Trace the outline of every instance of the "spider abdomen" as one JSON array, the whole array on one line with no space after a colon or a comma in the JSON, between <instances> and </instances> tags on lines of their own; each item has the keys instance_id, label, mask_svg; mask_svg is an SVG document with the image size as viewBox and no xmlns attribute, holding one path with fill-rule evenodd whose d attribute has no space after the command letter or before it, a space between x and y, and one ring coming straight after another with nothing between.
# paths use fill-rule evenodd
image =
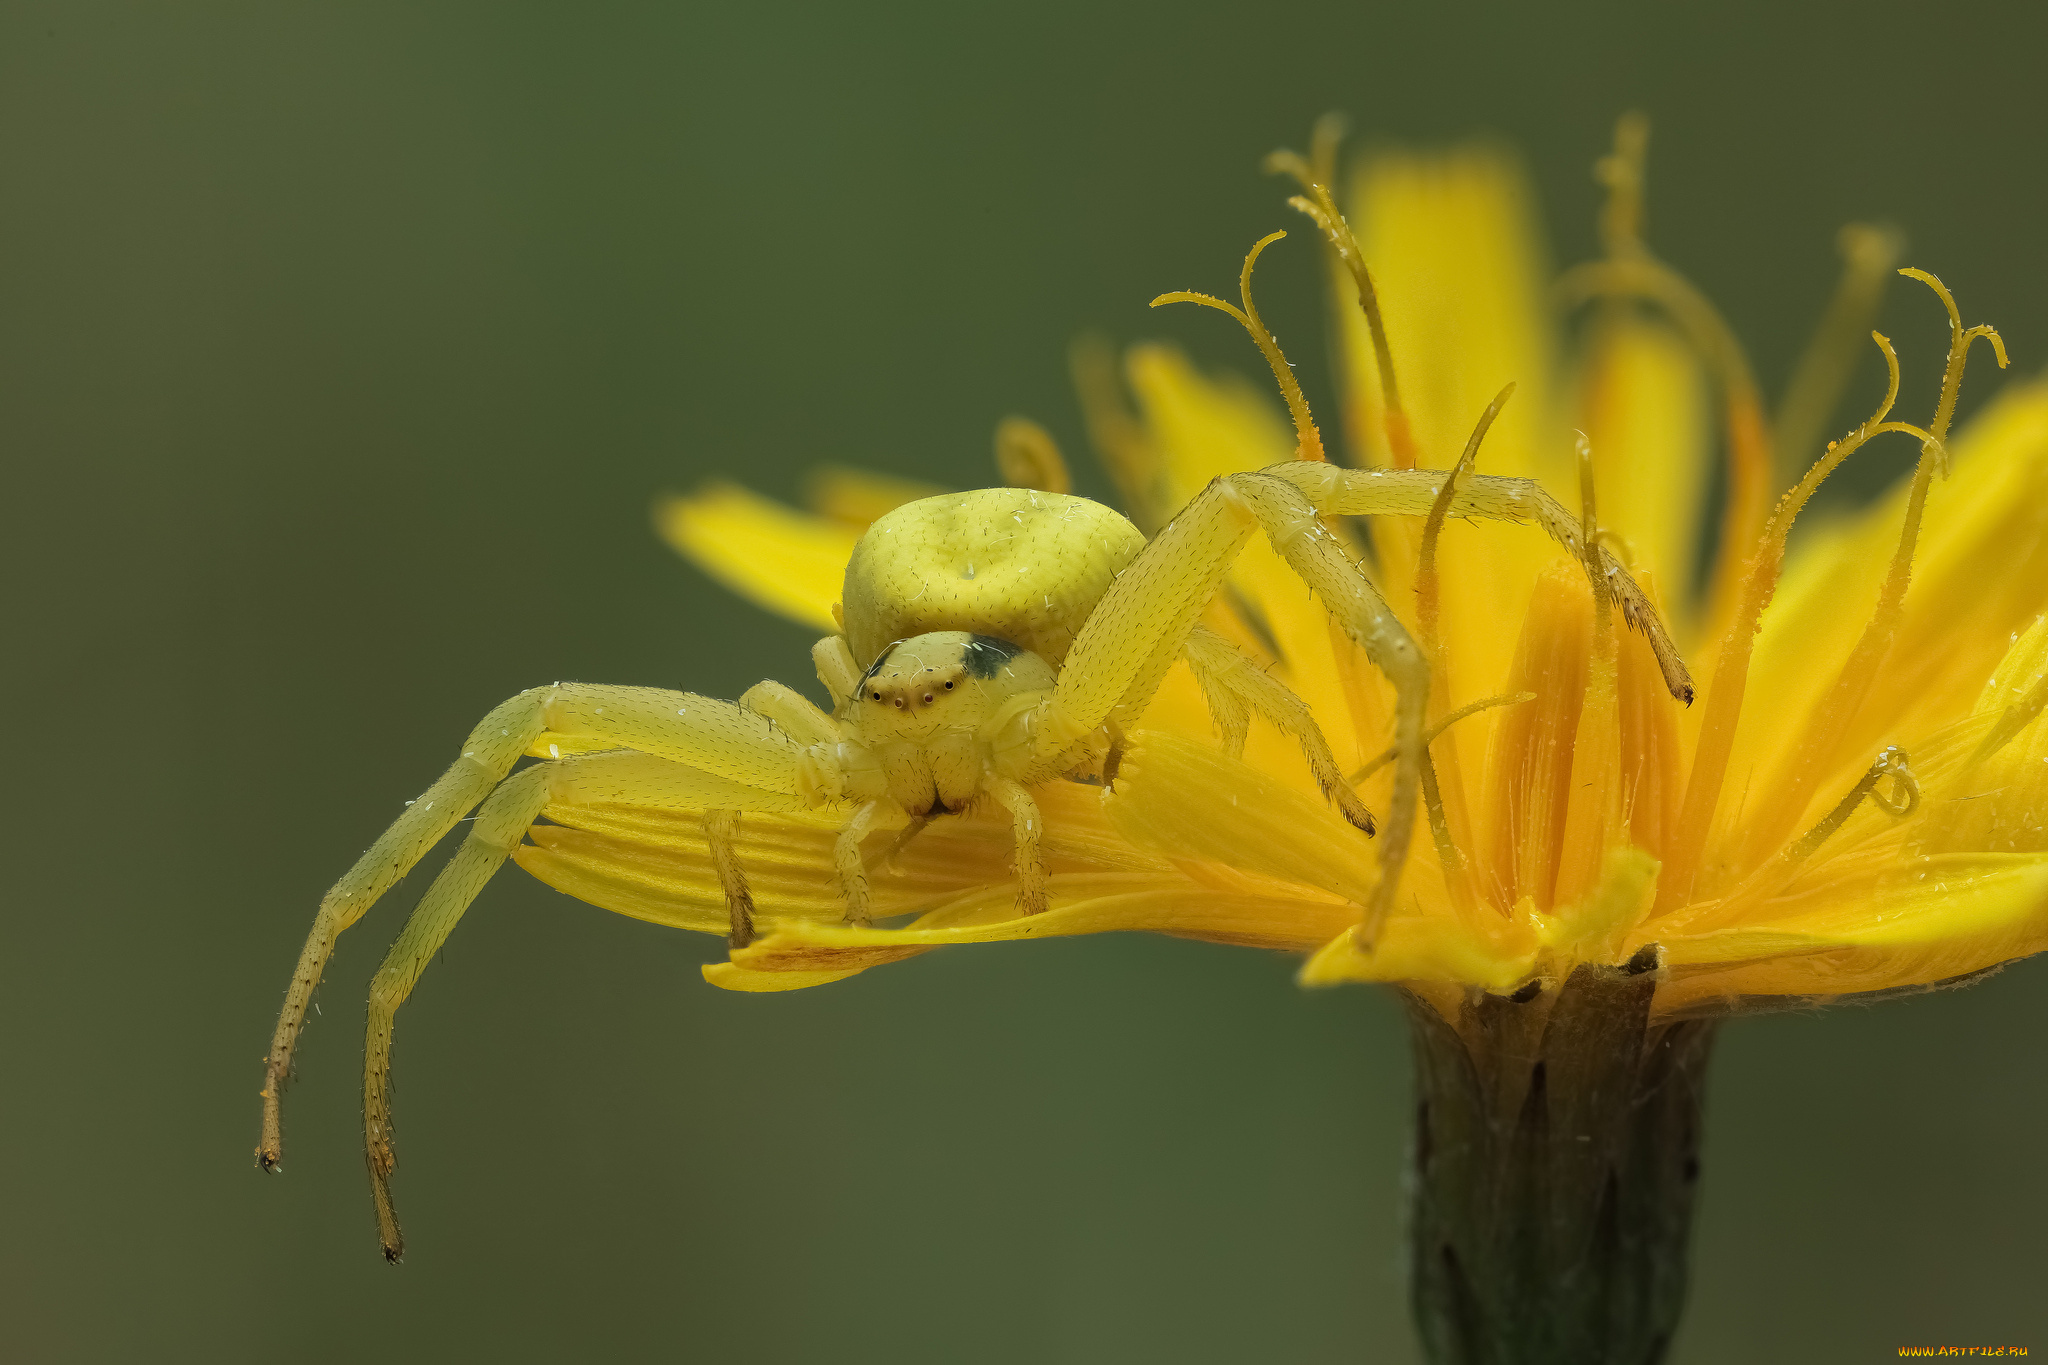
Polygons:
<instances>
[{"instance_id":1,"label":"spider abdomen","mask_svg":"<svg viewBox=\"0 0 2048 1365\"><path fill-rule=\"evenodd\" d=\"M842 604L845 635L854 657L866 665L891 643L932 632L964 631L1014 642L1058 668L1097 601L1146 543L1135 526L1111 508L1078 496L1007 487L941 495L904 504L872 523L848 562Z\"/></svg>"}]
</instances>

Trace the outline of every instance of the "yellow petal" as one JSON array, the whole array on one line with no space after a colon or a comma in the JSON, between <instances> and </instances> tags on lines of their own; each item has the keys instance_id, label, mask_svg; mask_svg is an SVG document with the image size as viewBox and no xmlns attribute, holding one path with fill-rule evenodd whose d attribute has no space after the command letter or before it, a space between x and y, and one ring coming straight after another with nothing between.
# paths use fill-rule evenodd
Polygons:
<instances>
[{"instance_id":1,"label":"yellow petal","mask_svg":"<svg viewBox=\"0 0 2048 1365\"><path fill-rule=\"evenodd\" d=\"M801 513L722 480L707 484L693 495L662 499L655 508L656 529L669 544L714 579L755 604L828 634L839 631L831 609L840 597L847 562L861 529L844 521Z\"/></svg>"},{"instance_id":2,"label":"yellow petal","mask_svg":"<svg viewBox=\"0 0 2048 1365\"><path fill-rule=\"evenodd\" d=\"M603 908L674 927L724 934L729 926L725 898L705 840L701 811L557 800L543 811L551 822L528 830L532 843L514 851L519 865L550 886ZM894 832L880 831L866 846L874 913L883 918L921 912L979 891L1004 904L1016 896L1010 817L999 811L983 810L936 821L886 862L881 858ZM737 850L763 926L791 918L837 922L844 914L832 855L843 813L748 813L741 820ZM1034 790L1046 825L1040 851L1054 876L1105 874L1175 876L1169 861L1129 845L1103 815L1096 787L1060 781Z\"/></svg>"},{"instance_id":3,"label":"yellow petal","mask_svg":"<svg viewBox=\"0 0 2048 1365\"><path fill-rule=\"evenodd\" d=\"M703 964L699 971L709 984L728 990L753 993L783 992L832 983L860 974L865 968L816 971L751 971L729 962Z\"/></svg>"},{"instance_id":4,"label":"yellow petal","mask_svg":"<svg viewBox=\"0 0 2048 1365\"><path fill-rule=\"evenodd\" d=\"M1303 985L1329 985L1350 982L1433 982L1456 983L1497 992L1511 991L1534 975L1537 958L1535 942L1527 941L1520 953L1504 952L1500 944L1476 939L1445 918L1396 913L1388 919L1371 953L1361 952L1349 930L1332 938L1307 961L1296 979Z\"/></svg>"},{"instance_id":5,"label":"yellow petal","mask_svg":"<svg viewBox=\"0 0 2048 1365\"><path fill-rule=\"evenodd\" d=\"M1575 743L1585 691L1592 600L1578 568L1560 559L1541 571L1518 637L1516 657L1503 692L1535 694L1528 704L1503 709L1487 752L1483 842L1477 848L1481 879L1496 906L1508 907L1526 895L1546 912L1552 905L1570 803Z\"/></svg>"},{"instance_id":6,"label":"yellow petal","mask_svg":"<svg viewBox=\"0 0 2048 1365\"><path fill-rule=\"evenodd\" d=\"M1723 928L1696 935L1659 935L1655 923L1640 926L1630 943L1662 941L1672 966L1682 969L1658 998L1659 1011L1715 998L1757 995L1836 995L1934 984L2048 949L2048 854L1970 853L1913 859L1871 882L1850 882L1814 900L1804 912L1782 916L1768 926Z\"/></svg>"},{"instance_id":7,"label":"yellow petal","mask_svg":"<svg viewBox=\"0 0 2048 1365\"><path fill-rule=\"evenodd\" d=\"M1207 888L1174 876L1099 874L1050 878L1051 909L1027 917L1014 914L1014 890L975 892L903 929L870 928L791 920L732 956L736 966L757 973L829 971L876 965L935 948L1122 931L1147 931L1243 946L1301 949L1320 941L1350 922L1356 911L1340 902L1287 896L1264 896Z\"/></svg>"},{"instance_id":8,"label":"yellow petal","mask_svg":"<svg viewBox=\"0 0 2048 1365\"><path fill-rule=\"evenodd\" d=\"M1951 442L1955 471L1931 487L1903 619L1888 657L1852 724L1848 726L1806 808L1787 823L1798 829L1809 828L1883 747L1952 722L1964 713L2014 637L2048 607L2048 384L2011 388ZM1740 808L1745 789L1765 795L1817 700L1830 690L1869 618L1902 524L1907 489L1903 485L1838 529L1801 543L1772 606L1764 614L1714 842L1724 847L1738 840L1750 821Z\"/></svg>"},{"instance_id":9,"label":"yellow petal","mask_svg":"<svg viewBox=\"0 0 2048 1365\"><path fill-rule=\"evenodd\" d=\"M1969 851L2012 853L2048 851L2048 716L2044 716L2044 702L2048 702L2048 617L2043 617L2015 642L1980 696L1973 715L1988 726L1958 782L1934 799L1917 841L1926 852Z\"/></svg>"},{"instance_id":10,"label":"yellow petal","mask_svg":"<svg viewBox=\"0 0 2048 1365\"><path fill-rule=\"evenodd\" d=\"M1590 895L1571 905L1560 907L1541 934L1546 945L1580 960L1612 963L1625 960L1628 955L1619 948L1628 931L1640 921L1654 893L1660 862L1642 850L1625 846L1607 850L1600 880Z\"/></svg>"},{"instance_id":11,"label":"yellow petal","mask_svg":"<svg viewBox=\"0 0 2048 1365\"><path fill-rule=\"evenodd\" d=\"M1112 789L1102 800L1111 822L1132 844L1176 858L1215 861L1265 876L1311 885L1364 906L1379 878L1372 842L1324 803L1220 752L1176 735L1140 730L1130 736Z\"/></svg>"},{"instance_id":12,"label":"yellow petal","mask_svg":"<svg viewBox=\"0 0 2048 1365\"><path fill-rule=\"evenodd\" d=\"M517 864L545 883L602 908L670 926L723 934L729 925L726 902L703 835L701 815L626 807L557 807L545 811L554 824L534 826L528 833L534 842L515 851ZM794 917L836 921L844 916L832 855L838 821L809 816L750 814L742 818L738 850L762 922ZM892 866L871 869L874 913L887 916L911 913L988 881L1010 886L1008 830L963 820L952 828L930 830L904 850Z\"/></svg>"}]
</instances>

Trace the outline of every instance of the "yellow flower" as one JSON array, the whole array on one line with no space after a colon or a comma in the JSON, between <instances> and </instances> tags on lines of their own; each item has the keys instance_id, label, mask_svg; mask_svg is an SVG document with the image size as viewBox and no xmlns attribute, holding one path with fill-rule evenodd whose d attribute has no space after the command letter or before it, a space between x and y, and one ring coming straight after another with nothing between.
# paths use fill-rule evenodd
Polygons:
<instances>
[{"instance_id":1,"label":"yellow flower","mask_svg":"<svg viewBox=\"0 0 2048 1365\"><path fill-rule=\"evenodd\" d=\"M1052 908L1017 917L1007 816L948 818L874 865L875 914L914 917L887 928L840 924L831 814L748 815L740 847L763 934L704 975L742 991L808 987L944 946L1131 929L1309 953L1302 980L1399 982L1450 1017L1474 988L1497 995L1661 946L1654 1019L1954 983L2048 944L2048 384L2013 384L1953 442L1946 439L1966 350L1989 329L1965 329L1937 280L1922 275L1953 321L1940 410L1918 427L1882 412L1822 452L1808 428L1828 408L1888 263L1884 238L1855 234L1844 288L1775 427L1718 316L1640 240L1641 129L1626 121L1607 179L1606 257L1565 277L1565 301L1587 305L1577 348L1562 348L1528 201L1513 166L1492 151L1375 159L1353 180L1344 225L1325 196L1334 151L1283 160L1309 193L1300 203L1350 255L1333 251L1345 446L1360 464L1451 467L1502 385L1518 385L1477 451L1478 469L1583 494L1587 517L1662 605L1701 684L1697 705L1672 702L1648 647L1539 531L1413 516L1360 526L1359 550L1431 660L1434 795L1418 820L1396 910L1370 944L1352 932L1381 875L1373 847L1322 800L1293 740L1256 725L1241 760L1226 754L1194 682L1179 665L1126 747L1109 787L1057 782L1041 794ZM1122 365L1134 415L1107 360L1084 351L1076 364L1092 434L1133 518L1148 534L1214 476L1295 458L1299 433L1250 385L1199 373L1170 348L1137 346ZM662 534L711 574L763 606L830 633L846 557L869 519L930 489L827 470L803 513L722 483L659 508ZM541 880L596 905L665 924L725 934L727 905L697 814L554 805L515 859ZM1369 770L1391 740L1392 693L1269 547L1250 546L1205 621L1254 654L1309 703L1340 757ZM1864 511L1820 526L1793 523L1821 477L1887 431L1921 443L1916 474ZM1708 527L1717 419L1725 447L1726 513ZM1383 813L1390 770L1380 765L1359 789Z\"/></svg>"}]
</instances>

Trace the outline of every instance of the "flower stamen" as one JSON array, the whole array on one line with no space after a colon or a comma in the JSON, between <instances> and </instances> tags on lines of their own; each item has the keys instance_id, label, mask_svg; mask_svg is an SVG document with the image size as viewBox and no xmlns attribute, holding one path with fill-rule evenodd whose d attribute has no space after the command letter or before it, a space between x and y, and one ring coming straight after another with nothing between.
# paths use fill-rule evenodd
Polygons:
<instances>
[{"instance_id":1,"label":"flower stamen","mask_svg":"<svg viewBox=\"0 0 2048 1365\"><path fill-rule=\"evenodd\" d=\"M1421 775L1423 803L1446 884L1460 911L1468 915L1478 907L1479 899L1471 880L1471 865L1453 834L1431 747L1452 725L1482 711L1497 707L1514 706L1536 699L1537 693L1527 691L1483 698L1458 709L1425 732L1422 746L1425 758ZM1398 744L1383 751L1347 779L1355 787L1401 755ZM1505 914L1505 907L1495 907Z\"/></svg>"},{"instance_id":2,"label":"flower stamen","mask_svg":"<svg viewBox=\"0 0 2048 1365\"><path fill-rule=\"evenodd\" d=\"M1479 447L1517 385L1511 381L1499 392L1478 419L1459 460L1448 470L1424 522L1414 583L1417 602L1418 642L1431 662L1431 709L1440 711L1448 707L1451 694L1451 660L1439 628L1441 587L1437 566L1437 550L1442 528L1462 480L1474 470ZM1446 746L1440 774L1433 755L1425 770L1423 795L1447 884L1462 909L1469 911L1477 905L1477 891L1470 883L1469 862L1459 849L1470 838L1469 804L1456 740ZM1447 786L1454 800L1448 806L1442 795Z\"/></svg>"},{"instance_id":3,"label":"flower stamen","mask_svg":"<svg viewBox=\"0 0 2048 1365\"><path fill-rule=\"evenodd\" d=\"M1274 232L1255 243L1246 256L1240 275L1241 309L1211 295L1190 291L1174 291L1155 297L1148 306L1155 307L1174 302L1191 302L1230 314L1244 326L1269 363L1293 419L1298 436L1297 459L1321 462L1325 457L1320 437L1301 389L1279 345L1260 318L1252 298L1251 281L1257 259L1267 246L1288 236L1284 230Z\"/></svg>"},{"instance_id":4,"label":"flower stamen","mask_svg":"<svg viewBox=\"0 0 2048 1365\"><path fill-rule=\"evenodd\" d=\"M1334 182L1337 146L1345 129L1341 116L1333 113L1321 117L1313 128L1310 159L1283 148L1268 155L1264 170L1291 176L1307 194L1289 197L1288 203L1314 221L1352 279L1360 309L1364 315L1375 356L1382 397L1383 422L1392 468L1415 468L1418 462L1411 428L1402 406L1391 351L1373 276L1351 229L1336 203L1330 185Z\"/></svg>"},{"instance_id":5,"label":"flower stamen","mask_svg":"<svg viewBox=\"0 0 2048 1365\"><path fill-rule=\"evenodd\" d=\"M1989 325L1964 329L1954 297L1933 274L1908 267L1899 272L1927 284L1941 300L1950 319L1951 343L1935 417L1923 440L1921 456L1910 486L1900 535L1870 619L1844 663L1834 687L1814 706L1784 780L1773 785L1773 809L1751 825L1743 855L1747 865L1759 863L1804 807L1883 668L1904 617L1905 602L1926 501L1935 475L1946 477L1951 462L1944 438L1956 404L1967 352L1976 338L1988 338L2003 367L2006 357L2001 337Z\"/></svg>"},{"instance_id":6,"label":"flower stamen","mask_svg":"<svg viewBox=\"0 0 2048 1365\"><path fill-rule=\"evenodd\" d=\"M1898 270L1899 274L1925 282L1940 298L1948 314L1951 327L1951 345L1946 364L1941 395L1932 427L1934 444L1942 444L1953 415L1968 350L1976 339L1987 338L1993 346L1999 368L2007 368L2008 359L2002 338L1993 327L1983 324L1964 330L1957 304L1947 287L1932 273L1908 267ZM1948 458L1944 449L1941 453L1941 475L1946 478L1948 471Z\"/></svg>"},{"instance_id":7,"label":"flower stamen","mask_svg":"<svg viewBox=\"0 0 2048 1365\"><path fill-rule=\"evenodd\" d=\"M2008 707L1971 756L1971 764L1979 763L1994 755L2048 708L2048 673L2037 679L2022 698Z\"/></svg>"},{"instance_id":8,"label":"flower stamen","mask_svg":"<svg viewBox=\"0 0 2048 1365\"><path fill-rule=\"evenodd\" d=\"M1740 716L1757 626L1776 590L1791 525L1815 490L1845 459L1880 434L1897 431L1920 437L1946 458L1945 444L1934 434L1910 423L1886 421L1900 388L1897 355L1888 338L1872 333L1889 367L1886 396L1871 417L1827 449L1795 487L1782 496L1765 527L1758 549L1747 564L1740 599L1724 633L1671 859L1659 886L1659 912L1690 901L1715 809L1718 804Z\"/></svg>"},{"instance_id":9,"label":"flower stamen","mask_svg":"<svg viewBox=\"0 0 2048 1365\"><path fill-rule=\"evenodd\" d=\"M1424 741L1425 747L1433 743L1451 727L1460 721L1489 709L1520 705L1538 698L1535 692L1523 691L1492 696L1474 701L1452 712L1426 731ZM1390 746L1350 775L1348 779L1354 787L1361 784L1380 769L1398 758L1400 751L1399 746Z\"/></svg>"},{"instance_id":10,"label":"flower stamen","mask_svg":"<svg viewBox=\"0 0 2048 1365\"><path fill-rule=\"evenodd\" d=\"M1581 549L1592 598L1592 633L1584 696L1574 743L1563 843L1553 895L1556 903L1574 903L1594 891L1609 844L1621 833L1621 741L1618 644L1614 629L1611 586L1600 557L1593 457L1589 439L1581 431L1576 442L1581 494Z\"/></svg>"},{"instance_id":11,"label":"flower stamen","mask_svg":"<svg viewBox=\"0 0 2048 1365\"><path fill-rule=\"evenodd\" d=\"M1920 797L1919 783L1909 764L1908 754L1896 746L1888 746L1870 766L1864 775L1827 816L1781 854L1780 862L1787 868L1795 867L1813 855L1848 819L1866 797L1876 806L1898 819L1909 817L1917 807ZM1878 784L1888 775L1894 782L1893 794L1887 795Z\"/></svg>"},{"instance_id":12,"label":"flower stamen","mask_svg":"<svg viewBox=\"0 0 2048 1365\"><path fill-rule=\"evenodd\" d=\"M1708 610L1709 621L1720 622L1733 604L1742 571L1738 548L1751 542L1766 522L1772 466L1771 442L1755 378L1742 347L1721 315L1697 288L1650 252L1641 235L1648 122L1640 113L1630 113L1617 123L1614 152L1596 164L1596 176L1610 193L1600 221L1607 259L1583 264L1564 273L1555 288L1568 308L1599 298L1633 299L1660 309L1690 341L1722 391L1727 445L1728 493Z\"/></svg>"},{"instance_id":13,"label":"flower stamen","mask_svg":"<svg viewBox=\"0 0 2048 1365\"><path fill-rule=\"evenodd\" d=\"M1424 646L1440 668L1438 636L1440 605L1440 584L1436 566L1436 551L1441 531L1460 483L1476 467L1476 455L1486 434L1518 386L1511 381L1502 388L1477 421L1459 461L1449 470L1425 520L1419 553L1414 588L1417 596L1419 633Z\"/></svg>"},{"instance_id":14,"label":"flower stamen","mask_svg":"<svg viewBox=\"0 0 2048 1365\"><path fill-rule=\"evenodd\" d=\"M1071 492L1072 484L1070 473L1056 442L1042 426L1026 418L1011 415L999 421L994 438L994 456L999 475L1007 486L1065 494Z\"/></svg>"}]
</instances>

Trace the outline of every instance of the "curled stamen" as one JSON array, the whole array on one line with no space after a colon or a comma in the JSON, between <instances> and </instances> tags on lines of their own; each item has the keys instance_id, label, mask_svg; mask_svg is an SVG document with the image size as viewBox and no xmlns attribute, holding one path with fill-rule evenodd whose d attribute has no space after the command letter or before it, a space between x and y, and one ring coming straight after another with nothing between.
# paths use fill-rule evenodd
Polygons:
<instances>
[{"instance_id":1,"label":"curled stamen","mask_svg":"<svg viewBox=\"0 0 2048 1365\"><path fill-rule=\"evenodd\" d=\"M1865 798L1894 817L1903 820L1916 809L1920 796L1918 778L1911 770L1906 753L1895 745L1883 751L1849 793L1819 822L1781 855L1782 864L1788 868L1802 863L1821 847L1849 818ZM1893 791L1888 796L1878 785L1887 775L1893 779Z\"/></svg>"},{"instance_id":2,"label":"curled stamen","mask_svg":"<svg viewBox=\"0 0 2048 1365\"><path fill-rule=\"evenodd\" d=\"M2008 359L2002 338L1994 328L1986 324L1964 329L1959 309L1951 293L1935 275L1909 266L1897 273L1924 282L1937 294L1947 311L1951 328L1951 345L1945 369L1940 399L1930 428L1933 433L1932 444L1939 447L1945 437L1954 412L1968 351L1975 340L1982 338L1991 341L1998 365L2002 370L2008 366ZM1938 465L1941 475L1946 478L1949 468L1948 456L1944 447L1938 451ZM1923 455L1933 453L1923 446Z\"/></svg>"},{"instance_id":3,"label":"curled stamen","mask_svg":"<svg viewBox=\"0 0 2048 1365\"><path fill-rule=\"evenodd\" d=\"M1659 914L1690 899L1714 813L1720 799L1744 699L1756 631L1762 614L1775 594L1791 525L1816 489L1844 460L1880 433L1900 432L1918 437L1944 461L1947 453L1940 435L1910 423L1886 421L1898 391L1898 358L1888 339L1876 331L1871 334L1886 359L1889 377L1886 396L1872 416L1840 440L1832 442L1796 486L1780 498L1744 571L1739 596L1729 617L1686 790L1678 834L1657 889ZM1801 808L1817 766L1811 758L1833 743L1839 732L1824 725L1809 730L1793 779L1781 788L1786 808ZM1869 655L1879 641L1879 621L1874 619L1838 682L1837 697L1846 695L1845 689L1868 685L1876 670ZM1930 461L1924 454L1907 518L1908 532L1915 535ZM1897 558L1879 609L1880 618L1902 598L1905 584ZM1767 820L1752 823L1751 854L1783 824ZM1892 581L1897 580L1898 597L1889 596ZM1889 644L1888 626L1881 639Z\"/></svg>"},{"instance_id":4,"label":"curled stamen","mask_svg":"<svg viewBox=\"0 0 2048 1365\"><path fill-rule=\"evenodd\" d=\"M1950 464L1944 438L1953 411L1966 353L1976 334L1990 335L1999 354L2004 352L1991 329L1964 329L1953 298L1934 276L1909 268L1905 273L1930 284L1945 306L1951 324L1951 346L1935 422L1926 430L1895 422L1866 423L1862 431L1907 430L1921 437L1921 458L1910 483L1899 538L1867 625L1850 652L1833 687L1815 705L1781 781L1773 785L1773 804L1750 823L1743 857L1760 863L1769 836L1783 837L1807 801L1883 667L1904 616L1904 600L1911 581L1914 555L1932 479Z\"/></svg>"},{"instance_id":5,"label":"curled stamen","mask_svg":"<svg viewBox=\"0 0 2048 1365\"><path fill-rule=\"evenodd\" d=\"M1567 270L1555 289L1568 308L1597 299L1636 300L1661 311L1690 343L1722 392L1726 433L1728 489L1706 616L1715 623L1727 619L1735 606L1743 569L1741 552L1767 523L1772 473L1771 441L1755 378L1746 355L1725 320L1700 291L1670 267L1655 258L1642 238L1644 163L1649 126L1640 114L1629 114L1617 122L1614 151L1595 166L1596 176L1610 191L1601 221L1606 258Z\"/></svg>"},{"instance_id":6,"label":"curled stamen","mask_svg":"<svg viewBox=\"0 0 2048 1365\"><path fill-rule=\"evenodd\" d=\"M1276 231L1254 244L1245 259L1240 276L1242 309L1209 295L1191 291L1176 291L1160 295L1151 301L1152 308L1175 302L1190 302L1228 313L1243 325L1268 361L1292 416L1298 435L1298 459L1319 461L1325 459L1319 435L1301 389L1276 340L1260 319L1251 295L1251 280L1256 261L1267 246L1286 237L1286 231Z\"/></svg>"},{"instance_id":7,"label":"curled stamen","mask_svg":"<svg viewBox=\"0 0 2048 1365\"><path fill-rule=\"evenodd\" d=\"M2007 744L2048 708L2048 673L2037 679L2020 700L2007 708L1970 757L1972 763L1982 762Z\"/></svg>"},{"instance_id":8,"label":"curled stamen","mask_svg":"<svg viewBox=\"0 0 2048 1365\"><path fill-rule=\"evenodd\" d=\"M1888 413L1896 400L1900 385L1900 368L1895 349L1887 337L1873 329L1870 335L1883 352L1888 368L1888 386L1885 396L1872 418L1863 425L1867 427L1880 423ZM1835 443L1830 441L1828 449L1833 450Z\"/></svg>"},{"instance_id":9,"label":"curled stamen","mask_svg":"<svg viewBox=\"0 0 2048 1365\"><path fill-rule=\"evenodd\" d=\"M1287 203L1313 220L1351 277L1374 351L1383 402L1383 422L1393 466L1412 469L1417 463L1411 429L1402 406L1393 360L1374 279L1349 224L1336 203L1330 186L1334 183L1337 148L1345 127L1341 115L1327 114L1315 124L1310 159L1285 149L1269 154L1264 167L1270 173L1285 174L1296 180L1305 193L1290 197Z\"/></svg>"},{"instance_id":10,"label":"curled stamen","mask_svg":"<svg viewBox=\"0 0 2048 1365\"><path fill-rule=\"evenodd\" d=\"M1837 804L1805 834L1759 866L1721 900L1723 910L1736 905L1754 905L1781 892L1793 880L1805 862L1844 826L1865 799L1897 820L1902 820L1915 813L1920 799L1920 785L1905 752L1896 746L1888 746ZM1881 785L1886 777L1893 779L1888 793Z\"/></svg>"}]
</instances>

